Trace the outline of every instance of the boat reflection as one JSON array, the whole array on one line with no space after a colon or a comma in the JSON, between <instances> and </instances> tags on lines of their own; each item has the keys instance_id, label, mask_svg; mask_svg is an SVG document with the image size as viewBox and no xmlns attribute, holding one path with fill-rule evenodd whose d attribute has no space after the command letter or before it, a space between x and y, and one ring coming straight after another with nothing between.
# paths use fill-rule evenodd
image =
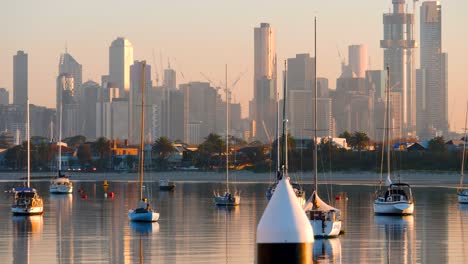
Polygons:
<instances>
[{"instance_id":1,"label":"boat reflection","mask_svg":"<svg viewBox=\"0 0 468 264\"><path fill-rule=\"evenodd\" d=\"M130 221L130 227L133 232L140 235L147 235L157 233L159 232L159 223L155 222L136 222Z\"/></svg>"},{"instance_id":2,"label":"boat reflection","mask_svg":"<svg viewBox=\"0 0 468 264\"><path fill-rule=\"evenodd\" d=\"M375 224L380 228L380 232L384 232L384 236L385 238L382 249L386 251L381 254L387 259L387 263L413 263L417 261L416 256L415 247L416 242L414 224L414 215L402 216L379 216L375 215L374 220Z\"/></svg>"},{"instance_id":3,"label":"boat reflection","mask_svg":"<svg viewBox=\"0 0 468 264\"><path fill-rule=\"evenodd\" d=\"M342 259L341 250L341 242L339 238L335 238L331 239L315 239L313 247L313 263L341 263L341 257Z\"/></svg>"},{"instance_id":4,"label":"boat reflection","mask_svg":"<svg viewBox=\"0 0 468 264\"><path fill-rule=\"evenodd\" d=\"M32 215L30 216L12 216L13 226L14 224L14 229L17 233L16 234L20 236L29 235L33 238L40 237L42 233L43 229L43 216L41 215Z\"/></svg>"},{"instance_id":5,"label":"boat reflection","mask_svg":"<svg viewBox=\"0 0 468 264\"><path fill-rule=\"evenodd\" d=\"M36 262L31 258L32 253L30 249L35 246L30 244L36 244L42 242L43 222L43 215L35 215L33 216L13 216L12 219L14 234L16 238L13 242L13 263L25 263L27 264Z\"/></svg>"}]
</instances>

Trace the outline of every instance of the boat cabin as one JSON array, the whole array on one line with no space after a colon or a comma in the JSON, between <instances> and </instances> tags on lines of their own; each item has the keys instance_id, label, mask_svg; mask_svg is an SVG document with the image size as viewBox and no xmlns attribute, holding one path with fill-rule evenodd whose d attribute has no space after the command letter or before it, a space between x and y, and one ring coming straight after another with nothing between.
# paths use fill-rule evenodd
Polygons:
<instances>
[{"instance_id":1,"label":"boat cabin","mask_svg":"<svg viewBox=\"0 0 468 264\"><path fill-rule=\"evenodd\" d=\"M379 201L384 202L398 202L403 201L405 202L412 201L412 195L410 187L408 184L396 183L398 184L391 184L388 188L384 195L384 196L379 197ZM408 189L408 193L406 190L404 189Z\"/></svg>"}]
</instances>

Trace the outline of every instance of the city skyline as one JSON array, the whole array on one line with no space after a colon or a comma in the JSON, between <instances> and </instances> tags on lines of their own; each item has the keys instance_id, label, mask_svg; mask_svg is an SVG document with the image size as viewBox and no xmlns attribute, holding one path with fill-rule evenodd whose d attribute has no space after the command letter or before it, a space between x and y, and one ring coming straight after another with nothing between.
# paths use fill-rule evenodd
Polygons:
<instances>
[{"instance_id":1,"label":"city skyline","mask_svg":"<svg viewBox=\"0 0 468 264\"><path fill-rule=\"evenodd\" d=\"M171 65L177 72L178 83L187 83L191 81L205 81L200 72L206 73L213 81L223 80L224 66L228 62L232 78L247 70L233 92L233 99L243 104L243 117L248 114L247 104L253 97L253 50L252 29L262 23L268 23L276 30L278 63L301 53L313 53L313 16L317 14L319 23L318 36L318 76L329 78L331 88L337 87L335 81L340 75L340 59L337 52L345 53L348 45L366 44L369 48L371 70L383 68L383 53L378 43L382 36L382 14L388 12L392 5L390 0L374 1L359 1L340 3L316 3L297 1L291 9L289 4L279 2L255 3L240 0L233 3L220 3L213 1L198 1L194 3L170 3L164 2L142 3L143 7L127 6L124 2L114 1L112 16L102 13L109 1L102 1L88 5L83 2L72 4L65 15L53 8L55 1L51 0L39 3L5 3L3 10L13 10L0 18L4 24L16 23L14 27L0 28L0 35L6 36L0 56L0 87L6 87L10 93L10 103L13 92L12 79L12 56L20 49L29 54L29 95L32 103L52 107L55 101L54 91L57 72L57 60L67 45L70 54L83 65L83 82L90 79L99 82L101 76L108 73L108 47L115 38L122 36L130 40L134 47L134 59L145 60L156 65L160 81L162 69L167 67L169 56ZM468 43L463 36L466 29L457 25L464 24L463 11L468 3L462 2L442 1L444 16L442 24L443 51L449 54L449 75L448 116L451 130L461 131L468 94L464 85L468 80L463 73L463 63L468 57L464 44ZM416 39L419 43L419 7L418 3L416 22ZM138 19L129 14L127 19L121 19L123 14L139 13ZM197 10L203 11L203 15L195 15ZM419 48L416 53L419 68ZM411 12L412 1L407 1ZM163 12L168 9L175 12ZM79 23L75 21L82 16Z\"/></svg>"}]
</instances>

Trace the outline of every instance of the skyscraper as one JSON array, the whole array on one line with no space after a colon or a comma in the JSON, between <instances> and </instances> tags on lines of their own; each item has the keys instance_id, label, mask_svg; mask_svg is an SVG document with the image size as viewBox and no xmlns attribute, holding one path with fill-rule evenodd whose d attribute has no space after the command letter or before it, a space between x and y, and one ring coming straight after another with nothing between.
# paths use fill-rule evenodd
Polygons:
<instances>
[{"instance_id":1,"label":"skyscraper","mask_svg":"<svg viewBox=\"0 0 468 264\"><path fill-rule=\"evenodd\" d=\"M420 57L421 65L418 71L417 90L417 125L418 135L423 138L429 138L434 136L434 131L438 134L442 134L446 135L448 132L448 101L447 97L448 93L447 80L447 54L442 52L442 46L441 31L442 25L441 6L438 1L425 1L420 8L420 34L421 44Z\"/></svg>"},{"instance_id":2,"label":"skyscraper","mask_svg":"<svg viewBox=\"0 0 468 264\"><path fill-rule=\"evenodd\" d=\"M56 109L57 115L56 126L57 130L56 136L59 132L61 127L62 134L62 138L74 136L80 134L79 103L75 87L74 86L74 77L70 74L60 74L57 79L57 86Z\"/></svg>"},{"instance_id":3,"label":"skyscraper","mask_svg":"<svg viewBox=\"0 0 468 264\"><path fill-rule=\"evenodd\" d=\"M365 78L365 74L367 70L368 64L368 54L367 47L368 46L360 44L362 45L351 45L348 47L349 51L349 66L357 78Z\"/></svg>"},{"instance_id":4,"label":"skyscraper","mask_svg":"<svg viewBox=\"0 0 468 264\"><path fill-rule=\"evenodd\" d=\"M133 47L129 40L122 37L119 37L112 42L109 51L109 81L117 85L120 90L120 97L127 97L130 87L130 66L133 62Z\"/></svg>"},{"instance_id":5,"label":"skyscraper","mask_svg":"<svg viewBox=\"0 0 468 264\"><path fill-rule=\"evenodd\" d=\"M414 15L405 11L405 0L392 0L393 6L393 13L386 13L383 15L384 37L380 42L380 46L384 49L384 63L383 68L389 67L390 71L390 86L393 92L399 92L402 96L394 96L395 99L401 100L401 102L396 102L391 105L400 106L393 115L400 117L399 123L393 125L400 130L402 135L406 136L413 133L416 128L416 105L414 69L414 50L417 46L414 36Z\"/></svg>"},{"instance_id":6,"label":"skyscraper","mask_svg":"<svg viewBox=\"0 0 468 264\"><path fill-rule=\"evenodd\" d=\"M0 88L0 105L8 105L9 103L9 92L8 90L4 88Z\"/></svg>"},{"instance_id":7,"label":"skyscraper","mask_svg":"<svg viewBox=\"0 0 468 264\"><path fill-rule=\"evenodd\" d=\"M26 107L28 95L28 54L20 50L13 58L13 104L21 105Z\"/></svg>"},{"instance_id":8,"label":"skyscraper","mask_svg":"<svg viewBox=\"0 0 468 264\"><path fill-rule=\"evenodd\" d=\"M275 129L275 123L276 115L275 111L276 107L275 101L277 96L277 67L276 56L275 33L268 23L261 23L260 26L254 29L254 101L253 99L254 111L253 115L255 127L251 130L256 131L256 135L251 135L255 138L262 141L268 141L274 133Z\"/></svg>"},{"instance_id":9,"label":"skyscraper","mask_svg":"<svg viewBox=\"0 0 468 264\"><path fill-rule=\"evenodd\" d=\"M82 73L82 65L77 62L68 52L67 52L60 55L59 64L59 75L64 74L70 74L73 78L74 82L74 86L76 90L77 96L81 95Z\"/></svg>"}]
</instances>

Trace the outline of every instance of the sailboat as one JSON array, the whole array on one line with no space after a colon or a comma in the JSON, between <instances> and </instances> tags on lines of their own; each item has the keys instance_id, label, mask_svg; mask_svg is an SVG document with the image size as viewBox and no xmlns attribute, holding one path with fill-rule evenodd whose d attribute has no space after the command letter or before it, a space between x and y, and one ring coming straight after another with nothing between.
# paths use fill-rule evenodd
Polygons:
<instances>
[{"instance_id":1,"label":"sailboat","mask_svg":"<svg viewBox=\"0 0 468 264\"><path fill-rule=\"evenodd\" d=\"M57 177L54 178L49 187L49 190L51 194L69 194L73 192L73 184L69 179L69 177L64 174L61 174L62 152L61 132L62 124L62 105L60 102L59 133L59 139L58 141L59 151L58 168Z\"/></svg>"},{"instance_id":2,"label":"sailboat","mask_svg":"<svg viewBox=\"0 0 468 264\"><path fill-rule=\"evenodd\" d=\"M145 106L144 102L145 92L145 79L146 63L144 60L142 63L141 96L141 117L140 140L140 145L139 152L140 150L139 161L139 200L136 209L129 209L128 216L130 221L145 222L156 222L159 218L159 213L156 212L151 208L147 198L143 196L143 187L144 165L144 124L145 118L144 112Z\"/></svg>"},{"instance_id":3,"label":"sailboat","mask_svg":"<svg viewBox=\"0 0 468 264\"><path fill-rule=\"evenodd\" d=\"M214 201L215 205L222 206L236 206L240 204L240 195L238 191L236 191L233 193L230 192L229 183L229 105L230 99L229 92L227 84L227 64L226 69L225 76L226 80L225 85L226 85L225 89L226 95L226 189L224 194L215 193Z\"/></svg>"},{"instance_id":4,"label":"sailboat","mask_svg":"<svg viewBox=\"0 0 468 264\"><path fill-rule=\"evenodd\" d=\"M387 178L386 180L387 190L382 190L383 164L383 157L381 164L381 176L377 197L374 201L374 210L375 214L404 215L409 215L413 214L414 208L414 203L410 185L406 183L392 183L390 169L390 98L389 75L389 69L387 66L386 102L385 121L385 133L383 133L382 156L384 152L384 145L386 145Z\"/></svg>"},{"instance_id":5,"label":"sailboat","mask_svg":"<svg viewBox=\"0 0 468 264\"><path fill-rule=\"evenodd\" d=\"M318 111L317 102L317 51L316 30L317 32L316 21L316 17L314 22L315 30L315 75L314 84L315 88L314 103L314 140L313 138L314 146L313 156L315 185L314 190L311 196L304 207L305 212L312 226L315 238L326 238L339 236L341 229L341 212L340 210L329 205L320 198L318 192L318 176L317 147L317 109Z\"/></svg>"},{"instance_id":6,"label":"sailboat","mask_svg":"<svg viewBox=\"0 0 468 264\"><path fill-rule=\"evenodd\" d=\"M468 132L467 128L468 116L468 104L467 102L467 107L465 121L465 134L463 140L464 140L462 154L461 164L460 179L460 183L458 189L458 202L461 203L468 203L468 188L464 188L463 183L464 171L464 167L466 151L466 143L468 140Z\"/></svg>"},{"instance_id":7,"label":"sailboat","mask_svg":"<svg viewBox=\"0 0 468 264\"><path fill-rule=\"evenodd\" d=\"M43 213L43 200L39 195L36 189L31 187L30 184L30 135L29 98L27 101L27 122L26 126L27 130L27 186L20 188L14 188L13 190L15 197L15 201L11 208L13 215L37 215Z\"/></svg>"},{"instance_id":8,"label":"sailboat","mask_svg":"<svg viewBox=\"0 0 468 264\"><path fill-rule=\"evenodd\" d=\"M276 175L275 182L269 186L266 192L266 196L268 201L271 199L278 183L281 180L282 176L280 160L280 147L279 124L279 95L277 95L277 109L276 132ZM304 206L306 199L305 191L303 190L302 185L296 182L290 182L296 196L301 206ZM285 75L284 85L286 88L286 77Z\"/></svg>"}]
</instances>

